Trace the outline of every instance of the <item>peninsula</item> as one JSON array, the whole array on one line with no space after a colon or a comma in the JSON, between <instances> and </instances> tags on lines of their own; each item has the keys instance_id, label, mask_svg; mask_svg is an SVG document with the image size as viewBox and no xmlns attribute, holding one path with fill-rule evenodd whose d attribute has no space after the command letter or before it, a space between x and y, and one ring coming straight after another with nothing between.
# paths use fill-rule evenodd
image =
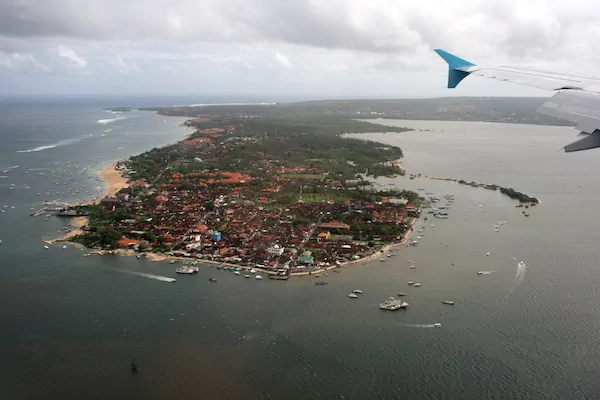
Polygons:
<instances>
[{"instance_id":1,"label":"peninsula","mask_svg":"<svg viewBox=\"0 0 600 400\"><path fill-rule=\"evenodd\" d=\"M388 127L337 116L284 115L264 106L247 109L221 107L208 113L199 107L158 108L160 114L191 116L185 124L196 129L187 139L174 144L154 149L110 167L127 179L127 186L94 203L71 207L75 215L87 215L88 223L73 240L101 251L116 249L259 268L270 273L284 276L307 274L325 268L331 268L379 254L383 247L404 242L420 212L421 199L416 192L404 190L378 190L360 176L386 176L404 174L399 161L403 156L401 148L370 141L341 137L345 133L406 131L406 128Z\"/></svg>"}]
</instances>

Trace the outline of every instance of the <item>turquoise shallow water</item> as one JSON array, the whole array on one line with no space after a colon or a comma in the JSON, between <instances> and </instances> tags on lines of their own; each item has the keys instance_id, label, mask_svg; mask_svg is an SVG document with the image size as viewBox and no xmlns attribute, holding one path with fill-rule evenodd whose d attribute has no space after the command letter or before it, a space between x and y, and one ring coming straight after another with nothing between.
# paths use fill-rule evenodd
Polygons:
<instances>
[{"instance_id":1,"label":"turquoise shallow water","mask_svg":"<svg viewBox=\"0 0 600 400\"><path fill-rule=\"evenodd\" d=\"M524 218L514 202L498 193L431 180L381 179L380 183L457 196L448 220L427 221L421 245L399 250L396 257L329 273L329 286L315 286L311 278L282 282L248 280L205 266L197 276L178 276L172 284L120 272L120 269L175 277L173 265L124 257L83 257L80 250L55 246L45 251L38 238L59 229L62 221L28 217L29 209L41 201L35 193L57 186L52 179L24 172L27 168L58 168L71 189L93 181L93 168L117 157L114 151L121 146L123 156L174 140L185 133L176 122L140 112L139 117L112 123L113 132L93 138L37 152L15 153L78 136L87 130L102 135L107 127L97 127L105 113L91 107L80 126L64 136L64 129L51 130L47 123L14 128L7 134L6 125L12 120L4 117L0 137L7 144L2 147L2 167L19 166L0 179L0 206L8 205L8 211L0 215L0 248L4 385L9 399L307 398L375 399L570 399L597 398L599 312L596 306L600 276L596 200L600 185L594 174L599 158L594 152L558 155L555 150L571 139L571 128L423 121L391 122L435 131L361 136L400 145L405 151L407 172L470 179L510 186L541 198L542 204ZM407 292L408 310L392 313L377 309L380 301L398 292ZM515 281L518 259L528 266L521 282ZM127 367L135 356L140 372L132 377ZM345 297L355 287L365 292L358 300ZM496 233L492 227L498 220L508 220ZM405 284L409 280L420 281L420 289ZM10 183L32 187L9 190ZM43 142L35 134L44 125ZM410 270L408 260L415 260L417 270ZM218 277L219 283L208 283L208 276ZM440 302L449 299L456 301L455 307ZM475 273L482 270L496 272L481 276ZM443 328L431 328L438 321Z\"/></svg>"}]
</instances>

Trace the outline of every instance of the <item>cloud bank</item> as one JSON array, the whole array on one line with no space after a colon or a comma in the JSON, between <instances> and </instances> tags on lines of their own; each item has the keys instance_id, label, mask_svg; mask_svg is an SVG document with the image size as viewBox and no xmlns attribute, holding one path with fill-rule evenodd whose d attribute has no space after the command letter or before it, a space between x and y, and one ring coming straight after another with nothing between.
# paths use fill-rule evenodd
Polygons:
<instances>
[{"instance_id":1,"label":"cloud bank","mask_svg":"<svg viewBox=\"0 0 600 400\"><path fill-rule=\"evenodd\" d=\"M317 96L367 96L390 97L484 94L533 94L527 89L486 82L468 82L455 91L444 90L445 65L431 52L434 47L446 48L478 63L526 65L593 75L600 56L595 51L600 43L600 9L593 0L547 1L525 0L427 0L419 2L400 2L396 0L285 0L44 0L0 0L0 83L7 93L58 93L66 87L74 93L112 93L119 88L130 93L148 93L283 94L293 92Z\"/></svg>"}]
</instances>

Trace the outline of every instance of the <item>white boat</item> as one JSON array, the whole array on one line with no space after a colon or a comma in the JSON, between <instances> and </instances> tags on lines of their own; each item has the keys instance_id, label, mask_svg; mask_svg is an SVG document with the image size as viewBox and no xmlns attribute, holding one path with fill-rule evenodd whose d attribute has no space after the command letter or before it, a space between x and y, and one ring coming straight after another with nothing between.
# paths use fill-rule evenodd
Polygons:
<instances>
[{"instance_id":1,"label":"white boat","mask_svg":"<svg viewBox=\"0 0 600 400\"><path fill-rule=\"evenodd\" d=\"M386 260L382 258L383 259L378 260L381 262L385 262Z\"/></svg>"},{"instance_id":2,"label":"white boat","mask_svg":"<svg viewBox=\"0 0 600 400\"><path fill-rule=\"evenodd\" d=\"M243 276L246 278L250 278L251 276L247 274Z\"/></svg>"},{"instance_id":3,"label":"white boat","mask_svg":"<svg viewBox=\"0 0 600 400\"><path fill-rule=\"evenodd\" d=\"M347 295L349 298L358 298L358 295L353 293L351 293Z\"/></svg>"},{"instance_id":4,"label":"white boat","mask_svg":"<svg viewBox=\"0 0 600 400\"><path fill-rule=\"evenodd\" d=\"M352 292L352 293L357 294L363 294L363 291L358 289L354 289Z\"/></svg>"},{"instance_id":5,"label":"white boat","mask_svg":"<svg viewBox=\"0 0 600 400\"><path fill-rule=\"evenodd\" d=\"M414 283L414 281L408 281L408 283L407 281L408 285L413 285Z\"/></svg>"},{"instance_id":6,"label":"white boat","mask_svg":"<svg viewBox=\"0 0 600 400\"><path fill-rule=\"evenodd\" d=\"M419 283L414 283L413 287L414 286L415 287L419 287L422 285Z\"/></svg>"},{"instance_id":7,"label":"white boat","mask_svg":"<svg viewBox=\"0 0 600 400\"><path fill-rule=\"evenodd\" d=\"M264 279L263 278L261 275L257 275L256 274L255 279L260 280Z\"/></svg>"},{"instance_id":8,"label":"white boat","mask_svg":"<svg viewBox=\"0 0 600 400\"><path fill-rule=\"evenodd\" d=\"M183 266L176 268L176 273L183 274L192 274L194 273L192 269L188 267L184 266Z\"/></svg>"},{"instance_id":9,"label":"white boat","mask_svg":"<svg viewBox=\"0 0 600 400\"><path fill-rule=\"evenodd\" d=\"M234 271L235 276L236 275L240 275L240 272L238 271Z\"/></svg>"},{"instance_id":10,"label":"white boat","mask_svg":"<svg viewBox=\"0 0 600 400\"><path fill-rule=\"evenodd\" d=\"M403 308L407 308L409 304L408 303L401 300L397 300L393 297L390 297L389 299L381 303L380 304L380 309L386 310L393 311Z\"/></svg>"},{"instance_id":11,"label":"white boat","mask_svg":"<svg viewBox=\"0 0 600 400\"><path fill-rule=\"evenodd\" d=\"M432 325L436 328L441 328L441 323L435 323Z\"/></svg>"},{"instance_id":12,"label":"white boat","mask_svg":"<svg viewBox=\"0 0 600 400\"><path fill-rule=\"evenodd\" d=\"M250 271L251 274L255 274L256 272L256 271L253 267Z\"/></svg>"}]
</instances>

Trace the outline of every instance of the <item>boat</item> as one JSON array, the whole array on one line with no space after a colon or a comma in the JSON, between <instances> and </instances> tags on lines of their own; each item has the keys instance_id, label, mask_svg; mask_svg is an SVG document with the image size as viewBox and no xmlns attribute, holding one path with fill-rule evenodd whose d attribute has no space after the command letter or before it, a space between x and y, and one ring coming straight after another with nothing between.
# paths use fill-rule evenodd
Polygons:
<instances>
[{"instance_id":1,"label":"boat","mask_svg":"<svg viewBox=\"0 0 600 400\"><path fill-rule=\"evenodd\" d=\"M419 287L422 285L419 283L414 283L413 287L414 286L415 287Z\"/></svg>"},{"instance_id":2,"label":"boat","mask_svg":"<svg viewBox=\"0 0 600 400\"><path fill-rule=\"evenodd\" d=\"M351 293L347 295L349 298L358 298L358 295L353 293Z\"/></svg>"},{"instance_id":3,"label":"boat","mask_svg":"<svg viewBox=\"0 0 600 400\"><path fill-rule=\"evenodd\" d=\"M483 275L483 271L479 271L478 270L477 275Z\"/></svg>"},{"instance_id":4,"label":"boat","mask_svg":"<svg viewBox=\"0 0 600 400\"><path fill-rule=\"evenodd\" d=\"M363 291L358 289L354 289L352 292L352 293L357 294L363 294Z\"/></svg>"},{"instance_id":5,"label":"boat","mask_svg":"<svg viewBox=\"0 0 600 400\"><path fill-rule=\"evenodd\" d=\"M256 274L255 279L260 280L261 280L263 279L262 275L257 275Z\"/></svg>"},{"instance_id":6,"label":"boat","mask_svg":"<svg viewBox=\"0 0 600 400\"><path fill-rule=\"evenodd\" d=\"M380 258L380 262L385 262L386 260L382 258L381 260Z\"/></svg>"},{"instance_id":7,"label":"boat","mask_svg":"<svg viewBox=\"0 0 600 400\"><path fill-rule=\"evenodd\" d=\"M406 294L402 292L401 292L397 294L399 295L397 296L402 296L400 297L405 296L406 296Z\"/></svg>"},{"instance_id":8,"label":"boat","mask_svg":"<svg viewBox=\"0 0 600 400\"><path fill-rule=\"evenodd\" d=\"M185 266L181 266L176 269L176 273L183 274L193 274L193 270L190 268Z\"/></svg>"},{"instance_id":9,"label":"boat","mask_svg":"<svg viewBox=\"0 0 600 400\"><path fill-rule=\"evenodd\" d=\"M191 266L193 267L189 267L192 269L193 273L197 273L199 272L199 268L196 266Z\"/></svg>"},{"instance_id":10,"label":"boat","mask_svg":"<svg viewBox=\"0 0 600 400\"><path fill-rule=\"evenodd\" d=\"M409 304L401 300L398 300L393 297L388 298L390 299L384 301L384 302L380 303L380 309L385 310L394 311L403 308L407 308Z\"/></svg>"},{"instance_id":11,"label":"boat","mask_svg":"<svg viewBox=\"0 0 600 400\"><path fill-rule=\"evenodd\" d=\"M208 280L211 282L217 282L217 279L216 279L212 277L211 276Z\"/></svg>"},{"instance_id":12,"label":"boat","mask_svg":"<svg viewBox=\"0 0 600 400\"><path fill-rule=\"evenodd\" d=\"M408 285L413 285L414 283L414 281L408 281L408 283L407 281Z\"/></svg>"},{"instance_id":13,"label":"boat","mask_svg":"<svg viewBox=\"0 0 600 400\"><path fill-rule=\"evenodd\" d=\"M410 268L411 269L416 269L416 266L415 265L411 265Z\"/></svg>"},{"instance_id":14,"label":"boat","mask_svg":"<svg viewBox=\"0 0 600 400\"><path fill-rule=\"evenodd\" d=\"M319 281L315 282L315 285L325 285L329 282L325 281Z\"/></svg>"},{"instance_id":15,"label":"boat","mask_svg":"<svg viewBox=\"0 0 600 400\"><path fill-rule=\"evenodd\" d=\"M444 300L446 301L442 301L443 304L450 305L454 305L454 301L448 300Z\"/></svg>"},{"instance_id":16,"label":"boat","mask_svg":"<svg viewBox=\"0 0 600 400\"><path fill-rule=\"evenodd\" d=\"M436 328L441 328L441 323L435 323L432 325Z\"/></svg>"},{"instance_id":17,"label":"boat","mask_svg":"<svg viewBox=\"0 0 600 400\"><path fill-rule=\"evenodd\" d=\"M251 276L247 274L245 274L244 277L246 278L250 278Z\"/></svg>"},{"instance_id":18,"label":"boat","mask_svg":"<svg viewBox=\"0 0 600 400\"><path fill-rule=\"evenodd\" d=\"M256 272L256 271L253 267L250 271L250 273L255 274Z\"/></svg>"},{"instance_id":19,"label":"boat","mask_svg":"<svg viewBox=\"0 0 600 400\"><path fill-rule=\"evenodd\" d=\"M240 275L240 272L238 271L234 271L235 276L236 275Z\"/></svg>"},{"instance_id":20,"label":"boat","mask_svg":"<svg viewBox=\"0 0 600 400\"><path fill-rule=\"evenodd\" d=\"M137 372L137 365L134 358L133 360L132 358L132 361L130 365L131 372Z\"/></svg>"}]
</instances>

